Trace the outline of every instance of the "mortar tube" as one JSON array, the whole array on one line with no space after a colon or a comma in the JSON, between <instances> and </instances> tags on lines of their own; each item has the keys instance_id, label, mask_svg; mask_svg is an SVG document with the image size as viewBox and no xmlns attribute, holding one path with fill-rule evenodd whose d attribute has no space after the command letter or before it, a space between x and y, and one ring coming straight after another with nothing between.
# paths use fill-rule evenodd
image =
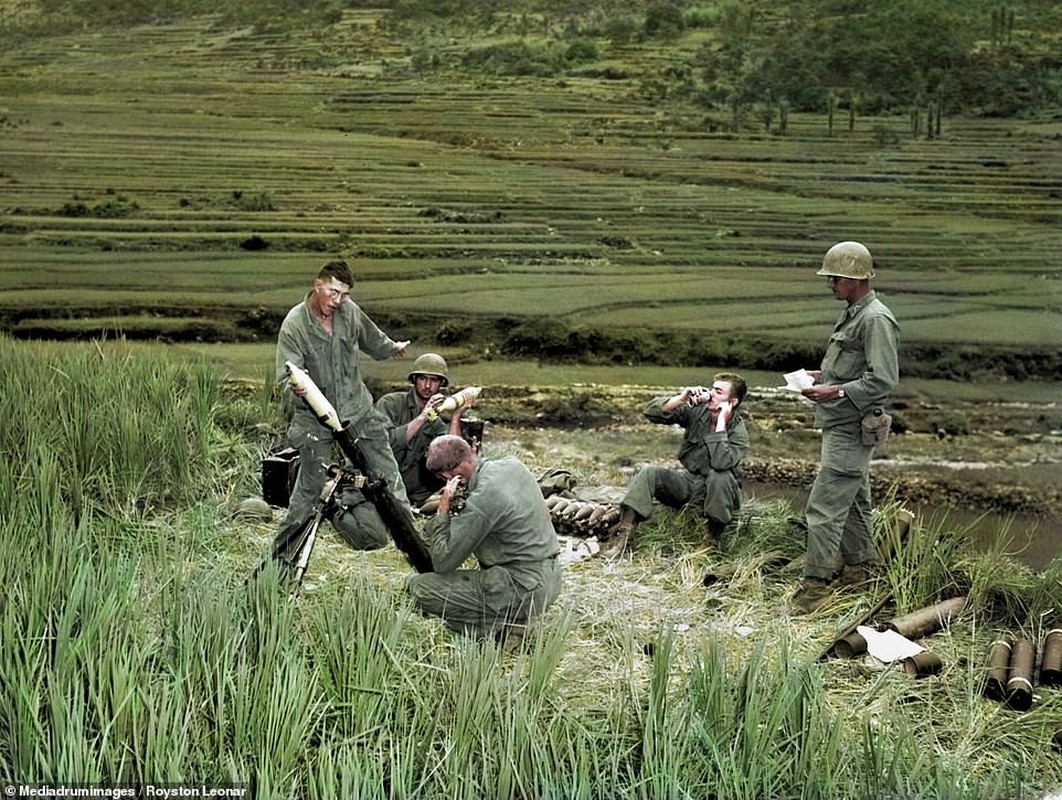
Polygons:
<instances>
[{"instance_id":1,"label":"mortar tube","mask_svg":"<svg viewBox=\"0 0 1062 800\"><path fill-rule=\"evenodd\" d=\"M1011 658L1012 645L1010 641L1001 639L993 642L990 647L987 660L985 684L983 694L990 699L1000 701L1004 700L1006 695L1006 685L1009 665Z\"/></svg>"},{"instance_id":2,"label":"mortar tube","mask_svg":"<svg viewBox=\"0 0 1062 800\"><path fill-rule=\"evenodd\" d=\"M941 671L943 665L941 659L931 652L924 651L902 661L903 668L907 675L914 678L921 678L936 674Z\"/></svg>"},{"instance_id":3,"label":"mortar tube","mask_svg":"<svg viewBox=\"0 0 1062 800\"><path fill-rule=\"evenodd\" d=\"M868 649L868 644L865 638L857 632L854 632L837 640L833 649L838 656L844 658L851 658L866 653Z\"/></svg>"},{"instance_id":4,"label":"mortar tube","mask_svg":"<svg viewBox=\"0 0 1062 800\"><path fill-rule=\"evenodd\" d=\"M894 631L909 639L917 639L939 630L947 624L965 608L966 597L956 597L919 610L885 623L884 629Z\"/></svg>"},{"instance_id":5,"label":"mortar tube","mask_svg":"<svg viewBox=\"0 0 1062 800\"><path fill-rule=\"evenodd\" d=\"M1039 682L1043 685L1055 686L1062 685L1062 629L1056 628L1048 632L1044 641L1041 668Z\"/></svg>"},{"instance_id":6,"label":"mortar tube","mask_svg":"<svg viewBox=\"0 0 1062 800\"><path fill-rule=\"evenodd\" d=\"M1010 661L1006 691L1006 705L1012 709L1024 711L1029 710L1032 704L1032 682L1036 656L1036 646L1031 640L1023 639L1015 642L1013 648Z\"/></svg>"}]
</instances>

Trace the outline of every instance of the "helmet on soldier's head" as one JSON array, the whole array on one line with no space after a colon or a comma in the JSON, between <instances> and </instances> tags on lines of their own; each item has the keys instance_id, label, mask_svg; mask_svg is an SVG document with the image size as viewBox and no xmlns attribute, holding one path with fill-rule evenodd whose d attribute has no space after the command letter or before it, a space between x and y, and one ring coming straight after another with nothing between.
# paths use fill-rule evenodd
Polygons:
<instances>
[{"instance_id":1,"label":"helmet on soldier's head","mask_svg":"<svg viewBox=\"0 0 1062 800\"><path fill-rule=\"evenodd\" d=\"M414 382L417 375L427 375L440 378L442 382L440 386L444 387L448 385L448 376L447 365L445 361L440 355L433 353L424 353L417 358L414 362L408 377L409 382Z\"/></svg>"},{"instance_id":2,"label":"helmet on soldier's head","mask_svg":"<svg viewBox=\"0 0 1062 800\"><path fill-rule=\"evenodd\" d=\"M824 257L822 266L816 275L841 277L859 280L874 278L875 274L872 256L866 247L858 242L852 241L846 241L836 244L830 248Z\"/></svg>"}]
</instances>

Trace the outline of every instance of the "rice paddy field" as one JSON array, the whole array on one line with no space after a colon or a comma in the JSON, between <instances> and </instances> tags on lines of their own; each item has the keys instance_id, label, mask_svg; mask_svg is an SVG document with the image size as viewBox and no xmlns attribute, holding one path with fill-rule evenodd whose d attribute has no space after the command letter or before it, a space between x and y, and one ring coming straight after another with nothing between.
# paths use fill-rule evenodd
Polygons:
<instances>
[{"instance_id":1,"label":"rice paddy field","mask_svg":"<svg viewBox=\"0 0 1062 800\"><path fill-rule=\"evenodd\" d=\"M271 570L247 582L267 550L276 522L241 517L240 501L259 492L260 459L279 434L270 381L276 326L327 258L351 260L359 304L418 351L442 348L467 383L527 392L562 384L562 410L597 400L576 381L642 386L692 383L702 365L666 364L652 344L700 336L759 386L774 386L776 370L741 361L766 350L813 354L838 312L815 270L827 246L848 237L866 242L878 259L878 288L902 322L910 405L925 405L911 433L959 448L934 404L962 397L970 414L1000 411L995 381L1007 376L1008 403L1025 405L1033 426L998 438L1056 497L1058 356L1062 343L1060 119L944 119L941 137L914 137L905 114L828 127L825 114L791 114L787 131L724 130L701 109L646 96L642 83L693 51L700 32L666 50L635 42L609 49L599 68L557 77L504 77L422 69L425 54L461 50L465 29L398 25L388 11L345 8L325 31L233 24L209 15L122 28L81 27L38 36L0 35L0 580L0 781L7 785L184 783L245 786L253 797L452 798L1042 798L1062 791L1062 703L1057 688L1038 684L1028 709L985 697L986 655L996 638L1042 640L1060 621L1059 561L1035 573L1008 553L1006 523L975 552L965 527L943 513L916 517L908 542L867 590L844 593L818 615L795 618L788 609L803 539L787 500L752 498L734 532L713 541L697 520L666 512L645 527L630 559L571 563L560 601L517 652L450 636L437 621L415 616L402 591L410 569L394 548L357 554L327 534L316 549L304 589L292 598ZM890 595L876 622L958 594L965 610L921 643L942 660L941 672L921 679L865 660L821 656L838 634ZM648 446L610 428L582 431L564 446L522 427L488 441L488 456L516 454L535 472L565 465L584 486L625 486L633 457ZM614 331L631 356L578 370L529 353L505 359L506 335L516 330ZM903 498L885 492L874 520L883 549L895 532ZM37 13L31 0L0 0L0 23ZM372 379L401 384L405 364L379 364ZM768 448L799 436L763 428Z\"/></svg>"},{"instance_id":2,"label":"rice paddy field","mask_svg":"<svg viewBox=\"0 0 1062 800\"><path fill-rule=\"evenodd\" d=\"M851 127L827 129L825 115L793 114L784 136L760 130L720 131L696 108L641 98L636 77L662 68L661 53L636 43L611 49L601 67L620 65L631 78L618 81L577 73L560 78L511 78L417 71L416 53L459 46L457 37L391 25L386 12L350 11L315 44L294 33L225 28L212 18L19 40L0 59L4 163L0 167L0 324L13 336L69 337L117 330L131 337L241 341L268 337L324 258L340 255L352 261L358 278L357 297L370 311L425 340L472 319L496 334L516 321L548 317L573 329L662 331L727 337L768 347L817 344L836 311L814 271L828 245L846 238L863 240L878 257L880 290L902 322L909 373L939 347L976 346L1022 362L1057 351L1062 342L1057 254L1062 248L1058 119L944 119L940 138L913 137L906 117L854 119ZM1038 377L1058 369L1049 357ZM678 44L670 58L689 57Z\"/></svg>"}]
</instances>

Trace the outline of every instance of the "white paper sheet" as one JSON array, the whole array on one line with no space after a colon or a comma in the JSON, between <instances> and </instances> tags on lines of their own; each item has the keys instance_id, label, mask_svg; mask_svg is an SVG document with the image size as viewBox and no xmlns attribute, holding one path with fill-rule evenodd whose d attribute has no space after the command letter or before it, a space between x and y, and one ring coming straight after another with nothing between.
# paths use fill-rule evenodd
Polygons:
<instances>
[{"instance_id":1,"label":"white paper sheet","mask_svg":"<svg viewBox=\"0 0 1062 800\"><path fill-rule=\"evenodd\" d=\"M811 387L815 382L805 369L800 369L796 371L784 374L783 376L787 385L778 388L788 389L799 392L806 388Z\"/></svg>"},{"instance_id":2,"label":"white paper sheet","mask_svg":"<svg viewBox=\"0 0 1062 800\"><path fill-rule=\"evenodd\" d=\"M858 626L856 630L867 642L867 652L875 658L884 663L890 663L911 657L926 650L925 648L910 640L895 631L889 630L882 632L867 626Z\"/></svg>"}]
</instances>

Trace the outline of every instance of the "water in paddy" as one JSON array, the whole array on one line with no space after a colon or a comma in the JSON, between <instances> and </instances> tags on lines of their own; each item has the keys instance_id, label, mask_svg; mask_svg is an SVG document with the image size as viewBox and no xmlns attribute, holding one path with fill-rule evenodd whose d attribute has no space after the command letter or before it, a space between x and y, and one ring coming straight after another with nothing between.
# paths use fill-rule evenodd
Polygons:
<instances>
[{"instance_id":1,"label":"water in paddy","mask_svg":"<svg viewBox=\"0 0 1062 800\"><path fill-rule=\"evenodd\" d=\"M1062 518L1024 514L1003 514L967 508L921 506L915 505L911 508L924 526L933 528L944 526L952 530L965 531L974 545L987 548L1003 531L1008 550L1017 561L1036 571L1044 570L1055 557L1062 553ZM807 490L745 481L742 486L747 497L766 499L787 499L798 512L803 510L807 497Z\"/></svg>"}]
</instances>

